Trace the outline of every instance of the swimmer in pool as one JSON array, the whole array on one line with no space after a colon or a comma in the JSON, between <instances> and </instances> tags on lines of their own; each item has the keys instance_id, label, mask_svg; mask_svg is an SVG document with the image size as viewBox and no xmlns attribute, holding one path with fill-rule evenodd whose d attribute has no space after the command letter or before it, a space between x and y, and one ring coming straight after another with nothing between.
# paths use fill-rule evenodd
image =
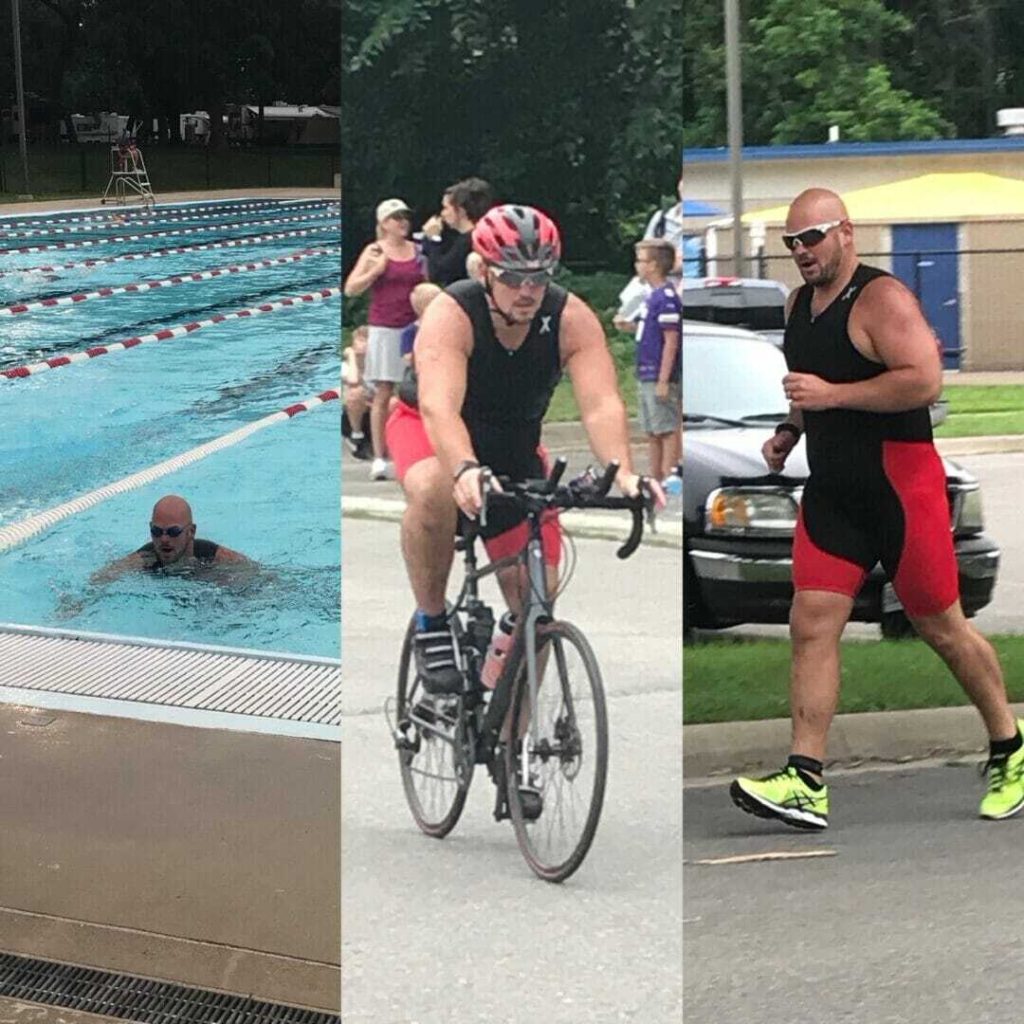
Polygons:
<instances>
[{"instance_id":1,"label":"swimmer in pool","mask_svg":"<svg viewBox=\"0 0 1024 1024\"><path fill-rule=\"evenodd\" d=\"M169 495L160 499L153 508L150 525L151 541L127 556L111 563L93 575L90 582L94 584L112 581L128 572L137 571L154 571L175 568L197 568L230 563L256 567L256 563L245 556L222 545L196 537L196 527L193 521L191 508L186 500L176 495Z\"/></svg>"}]
</instances>

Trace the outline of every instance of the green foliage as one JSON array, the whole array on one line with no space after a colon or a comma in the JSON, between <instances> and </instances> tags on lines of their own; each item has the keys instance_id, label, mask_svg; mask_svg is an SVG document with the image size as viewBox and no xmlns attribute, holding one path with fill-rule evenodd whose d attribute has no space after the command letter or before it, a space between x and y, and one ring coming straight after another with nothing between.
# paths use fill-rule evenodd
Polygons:
<instances>
[{"instance_id":1,"label":"green foliage","mask_svg":"<svg viewBox=\"0 0 1024 1024\"><path fill-rule=\"evenodd\" d=\"M371 233L373 204L387 195L400 195L415 208L420 219L436 211L442 190L457 179L474 173L492 181L500 199L530 202L552 211L563 225L569 259L602 264L619 260L622 242L617 229L619 217L651 213L676 176L682 132L680 107L679 20L671 0L647 0L637 5L621 0L350 0L345 7L343 34L343 119L347 265Z\"/></svg>"},{"instance_id":2,"label":"green foliage","mask_svg":"<svg viewBox=\"0 0 1024 1024\"><path fill-rule=\"evenodd\" d=\"M881 0L749 0L742 5L746 18L743 30L744 139L748 145L825 141L830 125L839 125L842 138L856 141L937 138L954 135L958 126L943 113L942 104L923 75L912 77L902 72L906 55L919 45L920 25L900 12L900 4ZM688 146L722 146L726 140L724 27L719 0L688 0L684 58L684 102ZM944 46L956 49L950 29L944 25Z\"/></svg>"},{"instance_id":3,"label":"green foliage","mask_svg":"<svg viewBox=\"0 0 1024 1024\"><path fill-rule=\"evenodd\" d=\"M221 106L226 102L274 102L338 103L340 83L339 31L341 0L251 0L242 8L226 0L63 0L40 0L21 4L22 41L25 87L34 121L49 120L53 126L64 113L114 110L141 118L162 117L176 129L178 113ZM0 67L12 67L9 5L0 3ZM13 78L0 84L0 107L12 105Z\"/></svg>"}]
</instances>

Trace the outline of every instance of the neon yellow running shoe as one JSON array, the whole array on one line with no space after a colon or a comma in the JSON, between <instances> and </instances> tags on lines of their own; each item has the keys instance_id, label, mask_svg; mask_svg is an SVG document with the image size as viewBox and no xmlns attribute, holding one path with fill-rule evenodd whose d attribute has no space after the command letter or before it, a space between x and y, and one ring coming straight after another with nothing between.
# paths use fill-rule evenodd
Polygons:
<instances>
[{"instance_id":1,"label":"neon yellow running shoe","mask_svg":"<svg viewBox=\"0 0 1024 1024\"><path fill-rule=\"evenodd\" d=\"M794 827L811 830L822 830L828 827L828 802L827 785L815 791L801 778L796 768L788 765L781 770L759 779L739 777L730 786L730 795L734 803L742 810L759 817L778 819Z\"/></svg>"},{"instance_id":2,"label":"neon yellow running shoe","mask_svg":"<svg viewBox=\"0 0 1024 1024\"><path fill-rule=\"evenodd\" d=\"M981 817L992 820L999 820L1011 817L1024 808L1024 746L1006 758L991 759L983 766L988 776L988 786L987 791L981 802L979 812ZM1018 728L1024 735L1024 721L1018 720Z\"/></svg>"}]
</instances>

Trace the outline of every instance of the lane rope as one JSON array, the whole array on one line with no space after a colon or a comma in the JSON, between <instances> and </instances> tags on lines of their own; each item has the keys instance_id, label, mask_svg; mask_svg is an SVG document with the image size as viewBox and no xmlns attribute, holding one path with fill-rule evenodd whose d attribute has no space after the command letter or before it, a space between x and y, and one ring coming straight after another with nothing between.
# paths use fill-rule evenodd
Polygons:
<instances>
[{"instance_id":1,"label":"lane rope","mask_svg":"<svg viewBox=\"0 0 1024 1024\"><path fill-rule=\"evenodd\" d=\"M102 265L204 251L263 244L262 242L301 237L328 232L337 232L337 225L332 224L321 227L312 227L298 230L272 233L228 239L217 242L163 248L140 252L123 254L113 257L100 257L54 265L44 265L13 270L0 271L0 277L32 273L53 273L63 270L89 268Z\"/></svg>"},{"instance_id":2,"label":"lane rope","mask_svg":"<svg viewBox=\"0 0 1024 1024\"><path fill-rule=\"evenodd\" d=\"M269 267L297 262L314 257L333 255L330 249L308 249L280 257L171 276L163 279L130 283L122 286L101 288L91 292L77 293L18 303L0 308L0 315L16 315L43 309L72 305L92 299L109 297L127 293L143 293L151 290L213 279L218 277L254 271Z\"/></svg>"},{"instance_id":3,"label":"lane rope","mask_svg":"<svg viewBox=\"0 0 1024 1024\"><path fill-rule=\"evenodd\" d=\"M141 487L177 470L201 460L214 453L239 443L258 431L340 398L340 389L330 389L295 403L213 440L169 459L47 510L0 529L0 553L10 550L69 517L112 497Z\"/></svg>"},{"instance_id":4,"label":"lane rope","mask_svg":"<svg viewBox=\"0 0 1024 1024\"><path fill-rule=\"evenodd\" d=\"M207 227L231 227L249 223L248 221L226 221L222 218L236 215L236 210L217 213L169 215L154 218L140 219L129 222L126 218L114 223L113 218L106 221L88 225L74 226L38 227L27 230L4 230L0 223L0 240L21 238L44 237L63 234L77 234L94 232L116 226L148 227L158 225L182 222L217 221ZM335 216L334 208L329 207L318 208L323 217ZM288 221L294 221L311 218L289 217Z\"/></svg>"},{"instance_id":5,"label":"lane rope","mask_svg":"<svg viewBox=\"0 0 1024 1024\"><path fill-rule=\"evenodd\" d=\"M147 232L143 234L123 235L54 243L44 245L0 248L0 254L27 253L36 253L101 245L158 238L177 237L199 233L209 233L212 229L207 226L192 228L183 228L167 231ZM233 228L245 228L310 221L321 221L327 219L327 214L317 214L240 222L227 225Z\"/></svg>"},{"instance_id":6,"label":"lane rope","mask_svg":"<svg viewBox=\"0 0 1024 1024\"><path fill-rule=\"evenodd\" d=\"M287 297L240 310L216 315L211 318L157 331L146 335L132 337L119 342L94 347L65 356L56 356L44 361L0 371L0 376L10 379L21 379L53 369L83 362L114 352L127 350L145 344L180 337L228 320L255 317L304 303L319 302L340 296L342 291L340 286L306 294Z\"/></svg>"},{"instance_id":7,"label":"lane rope","mask_svg":"<svg viewBox=\"0 0 1024 1024\"><path fill-rule=\"evenodd\" d=\"M12 221L0 216L0 227L33 227L51 224L72 224L107 221L119 213L127 220L138 220L145 221L158 216L167 211L220 211L221 214L243 209L265 209L273 207L293 209L329 207L336 207L341 204L336 200L325 198L319 200L313 199L288 201L268 200L237 204L230 204L230 200L222 203L189 205L185 204L158 204L149 211L137 209L119 211L106 208L106 213L96 210L95 215L90 213L83 216L69 217L58 216L36 218L28 220Z\"/></svg>"}]
</instances>

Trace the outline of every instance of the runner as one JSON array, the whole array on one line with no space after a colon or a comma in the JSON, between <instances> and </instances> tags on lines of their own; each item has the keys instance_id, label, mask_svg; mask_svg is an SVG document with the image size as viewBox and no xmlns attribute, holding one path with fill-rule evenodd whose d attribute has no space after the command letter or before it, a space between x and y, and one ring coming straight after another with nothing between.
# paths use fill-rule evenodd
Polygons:
<instances>
[{"instance_id":1,"label":"runner","mask_svg":"<svg viewBox=\"0 0 1024 1024\"><path fill-rule=\"evenodd\" d=\"M822 776L827 734L839 698L840 638L866 574L880 561L918 634L940 655L979 711L990 737L987 790L979 814L988 819L1008 818L1024 807L1024 737L1008 703L1000 664L990 644L966 619L961 609L944 468L933 444L928 406L941 392L942 377L938 346L914 296L893 276L859 262L847 210L835 192L812 188L798 196L789 209L784 238L805 284L788 298L785 352L789 371L783 382L791 413L762 448L769 469L778 473L805 430L810 475L804 491L793 549L794 598L790 616L792 752L784 769L760 779L738 778L730 789L733 801L745 811L812 830L828 827L828 793Z\"/></svg>"}]
</instances>

